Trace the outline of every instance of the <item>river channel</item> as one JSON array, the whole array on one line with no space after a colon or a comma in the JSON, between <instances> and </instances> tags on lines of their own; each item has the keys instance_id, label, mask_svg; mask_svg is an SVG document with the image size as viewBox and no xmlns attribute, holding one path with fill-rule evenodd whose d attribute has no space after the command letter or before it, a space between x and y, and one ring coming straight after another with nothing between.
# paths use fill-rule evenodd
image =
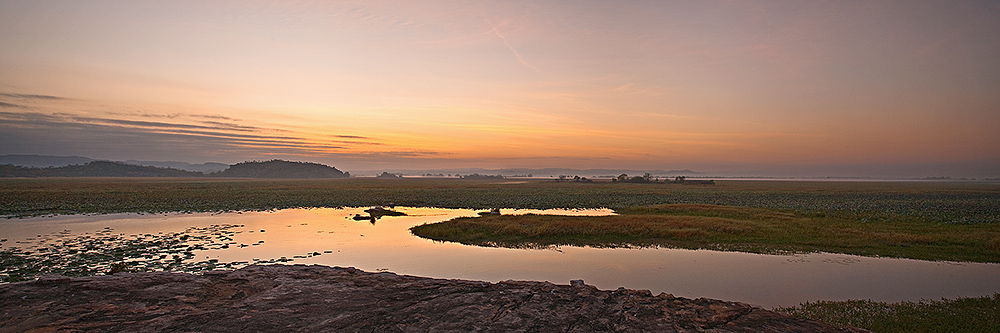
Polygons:
<instances>
[{"instance_id":1,"label":"river channel","mask_svg":"<svg viewBox=\"0 0 1000 333\"><path fill-rule=\"evenodd\" d=\"M88 216L63 216L0 220L1 248L30 248L51 237L77 237L102 232L125 236L183 231L187 228L231 224L231 247L194 251L195 260L214 259L220 262L254 262L285 258L285 264L321 264L428 277L496 281L509 280L530 280L566 284L571 280L580 279L601 289L631 288L691 298L703 297L745 302L767 308L796 305L804 301L862 299L894 301L983 296L1000 292L1000 264L941 262L817 253L793 255L767 255L730 252L654 248L632 249L607 249L565 246L545 249L490 248L427 240L412 235L408 229L412 226L443 221L462 216L476 216L476 210L396 207L409 216L384 217L374 222L353 220L352 216L363 213L364 208L291 209L267 212L172 214L159 215L119 214ZM503 210L504 214L539 213L573 215L612 215L610 210Z\"/></svg>"}]
</instances>

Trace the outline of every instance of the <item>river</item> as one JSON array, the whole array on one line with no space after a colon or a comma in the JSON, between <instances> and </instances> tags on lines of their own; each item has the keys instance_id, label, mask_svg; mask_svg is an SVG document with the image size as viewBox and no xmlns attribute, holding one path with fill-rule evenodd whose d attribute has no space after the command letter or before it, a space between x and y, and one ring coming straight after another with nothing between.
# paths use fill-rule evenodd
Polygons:
<instances>
[{"instance_id":1,"label":"river","mask_svg":"<svg viewBox=\"0 0 1000 333\"><path fill-rule=\"evenodd\" d=\"M123 236L179 232L189 228L225 224L234 225L230 247L194 251L194 260L214 259L223 262L266 260L285 257L289 264L321 264L428 277L496 281L509 280L531 280L565 284L577 278L602 289L631 288L691 298L703 297L745 302L767 308L796 305L804 301L862 299L894 301L983 296L1000 292L1000 264L945 262L866 257L825 253L786 255L767 255L732 252L654 248L632 249L609 249L565 246L542 249L491 248L432 241L413 236L408 229L413 226L477 214L473 210L429 208L396 207L409 216L384 217L373 223L351 219L355 214L362 213L363 208L290 209L268 212L169 214L150 215L124 214L85 216L63 216L0 220L2 247L32 248L57 238L78 237L104 232ZM506 214L539 213L589 215L613 214L608 210L502 211Z\"/></svg>"}]
</instances>

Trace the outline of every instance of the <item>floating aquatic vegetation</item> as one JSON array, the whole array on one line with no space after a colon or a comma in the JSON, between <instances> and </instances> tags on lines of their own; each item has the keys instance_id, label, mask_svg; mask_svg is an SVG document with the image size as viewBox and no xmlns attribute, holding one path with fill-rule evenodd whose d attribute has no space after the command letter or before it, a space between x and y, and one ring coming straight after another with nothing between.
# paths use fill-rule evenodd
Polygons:
<instances>
[{"instance_id":1,"label":"floating aquatic vegetation","mask_svg":"<svg viewBox=\"0 0 1000 333\"><path fill-rule=\"evenodd\" d=\"M191 227L179 232L125 235L107 227L96 232L74 235L68 230L29 238L15 242L16 246L8 246L0 250L0 282L13 282L33 279L48 274L60 274L68 276L80 276L147 271L201 272L216 269L235 269L251 264L246 261L221 262L217 259L196 260L196 251L219 250L247 247L234 241L234 237L244 225L219 224L205 227ZM278 259L254 259L254 263L288 262L294 260L282 257ZM318 251L292 258L306 258L321 255ZM262 245L263 240L251 245Z\"/></svg>"}]
</instances>

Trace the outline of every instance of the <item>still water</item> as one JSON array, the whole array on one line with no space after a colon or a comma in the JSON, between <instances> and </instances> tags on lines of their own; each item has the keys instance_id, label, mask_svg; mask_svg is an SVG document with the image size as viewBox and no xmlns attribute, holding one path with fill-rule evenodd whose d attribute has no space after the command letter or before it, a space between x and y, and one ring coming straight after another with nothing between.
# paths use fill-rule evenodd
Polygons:
<instances>
[{"instance_id":1,"label":"still water","mask_svg":"<svg viewBox=\"0 0 1000 333\"><path fill-rule=\"evenodd\" d=\"M383 217L373 224L366 220L356 221L350 218L365 208L327 209L292 209L268 212L178 214L156 215L122 214L90 216L66 216L0 220L0 238L8 239L1 247L31 247L32 242L57 233L64 235L83 235L109 229L118 234L128 235L183 231L187 228L224 224L236 225L230 248L194 251L196 259L217 259L222 262L265 260L284 257L291 260L288 264L321 264L428 277L496 281L509 280L531 280L565 284L576 278L602 289L631 288L691 298L704 297L744 302L769 308L796 305L804 301L859 299L893 301L982 296L1000 292L1000 264L937 262L902 259L876 258L821 253L786 256L700 250L660 249L606 249L566 247L533 250L477 247L427 240L413 236L408 230L411 226L476 215L474 210L396 207L409 216ZM612 215L610 210L503 210L504 214L539 213L573 215Z\"/></svg>"}]
</instances>

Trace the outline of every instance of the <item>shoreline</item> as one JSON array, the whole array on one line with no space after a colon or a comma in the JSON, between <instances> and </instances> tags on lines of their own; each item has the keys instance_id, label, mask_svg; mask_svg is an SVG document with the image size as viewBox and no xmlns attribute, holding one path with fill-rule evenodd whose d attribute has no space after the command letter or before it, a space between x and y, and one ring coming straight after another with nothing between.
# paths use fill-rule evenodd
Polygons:
<instances>
[{"instance_id":1,"label":"shoreline","mask_svg":"<svg viewBox=\"0 0 1000 333\"><path fill-rule=\"evenodd\" d=\"M798 318L742 303L701 298L689 299L663 293L654 296L647 290L600 290L577 279L567 285L527 281L490 282L425 278L385 272L371 273L355 269L314 265L257 265L231 271L209 271L201 275L163 272L127 273L73 278L50 274L37 280L0 285L0 329L13 331L44 330L189 331L227 331L251 329L255 331L372 331L484 330L581 331L607 330L626 331L669 331L700 330L775 332L803 331L820 332L846 332L863 330L837 328L815 321Z\"/></svg>"}]
</instances>

